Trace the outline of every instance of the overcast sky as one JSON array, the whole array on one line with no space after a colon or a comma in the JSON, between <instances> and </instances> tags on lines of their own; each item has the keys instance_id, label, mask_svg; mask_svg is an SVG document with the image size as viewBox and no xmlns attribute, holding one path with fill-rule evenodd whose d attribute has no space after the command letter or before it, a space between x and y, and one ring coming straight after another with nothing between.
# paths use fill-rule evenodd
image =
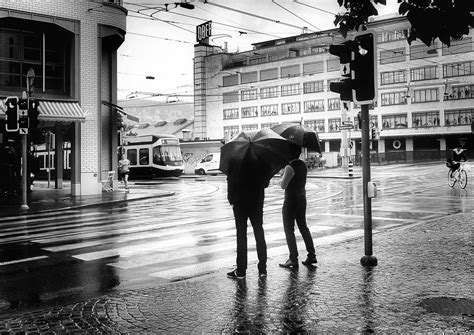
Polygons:
<instances>
[{"instance_id":1,"label":"overcast sky","mask_svg":"<svg viewBox=\"0 0 474 335\"><path fill-rule=\"evenodd\" d=\"M132 92L138 91L162 94L165 102L167 95L179 94L180 100L191 99L192 92L194 46L196 42L195 30L197 25L209 20L213 20L211 44L221 46L227 41L229 52L251 50L253 43L301 34L303 27L307 27L309 32L336 28L333 23L335 14L342 11L335 0L208 0L206 4L201 0L187 0L196 7L192 10L174 6L176 2L181 2L185 0L176 0L169 2L162 0L124 0L124 5L128 10L126 39L120 48L118 54L118 98L123 99ZM396 13L398 8L397 0L387 0L387 6L376 5L380 15ZM146 76L154 76L154 80L146 79ZM168 2L168 11L164 10Z\"/></svg>"}]
</instances>

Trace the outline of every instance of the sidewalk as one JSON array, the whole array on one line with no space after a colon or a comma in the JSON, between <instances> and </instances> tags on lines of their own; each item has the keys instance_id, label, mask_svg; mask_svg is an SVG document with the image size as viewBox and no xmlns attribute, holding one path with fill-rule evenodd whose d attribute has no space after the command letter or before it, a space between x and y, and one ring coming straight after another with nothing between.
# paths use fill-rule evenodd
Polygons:
<instances>
[{"instance_id":1,"label":"sidewalk","mask_svg":"<svg viewBox=\"0 0 474 335\"><path fill-rule=\"evenodd\" d=\"M26 332L49 333L53 332L118 333L171 333L175 334L208 333L327 333L418 333L474 333L474 313L472 264L472 225L474 213L463 213L374 234L374 253L379 264L370 270L360 266L360 259L363 255L364 241L360 238L346 242L317 248L318 268L301 267L298 271L289 271L278 266L279 259L269 259L267 280L258 280L256 264L249 264L246 280L226 279L227 268L212 274L194 279L166 284L153 284L147 287L117 290L99 297L65 305L44 306L34 310L0 310L0 332Z\"/></svg>"},{"instance_id":2,"label":"sidewalk","mask_svg":"<svg viewBox=\"0 0 474 335\"><path fill-rule=\"evenodd\" d=\"M33 191L28 194L27 199L28 209L22 209L20 204L22 200L21 195L16 199L12 199L0 201L0 207L1 217L35 213L50 211L58 211L71 208L79 208L104 205L105 204L123 202L127 202L156 197L161 197L174 195L174 192L164 191L157 189L150 190L149 188L133 188L130 193L126 193L122 184L119 185L118 189L113 192L102 192L102 194L86 196L72 196L69 182L65 181L62 189L54 189L54 183L50 183L50 188L47 187L47 182L43 181L36 181L33 187Z\"/></svg>"}]
</instances>

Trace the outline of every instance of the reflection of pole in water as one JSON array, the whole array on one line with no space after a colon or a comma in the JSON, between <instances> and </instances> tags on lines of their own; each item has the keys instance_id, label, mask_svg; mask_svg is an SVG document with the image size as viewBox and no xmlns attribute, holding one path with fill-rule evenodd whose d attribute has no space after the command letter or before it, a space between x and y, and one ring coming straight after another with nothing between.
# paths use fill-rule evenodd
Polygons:
<instances>
[{"instance_id":1,"label":"reflection of pole in water","mask_svg":"<svg viewBox=\"0 0 474 335\"><path fill-rule=\"evenodd\" d=\"M236 291L234 297L234 305L233 312L234 316L233 319L235 323L233 330L234 333L248 332L251 326L248 313L247 289L247 285L245 280L236 280Z\"/></svg>"}]
</instances>

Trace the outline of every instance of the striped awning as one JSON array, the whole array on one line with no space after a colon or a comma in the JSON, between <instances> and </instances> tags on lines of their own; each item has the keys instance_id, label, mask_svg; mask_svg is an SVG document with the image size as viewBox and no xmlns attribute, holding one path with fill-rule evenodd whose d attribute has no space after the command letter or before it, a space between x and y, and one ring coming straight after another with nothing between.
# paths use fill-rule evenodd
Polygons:
<instances>
[{"instance_id":1,"label":"striped awning","mask_svg":"<svg viewBox=\"0 0 474 335\"><path fill-rule=\"evenodd\" d=\"M85 121L85 113L77 102L59 101L47 101L39 100L39 105L38 109L39 113L39 121L67 122L81 122ZM4 99L0 99L0 118L4 118L6 108L4 103Z\"/></svg>"}]
</instances>

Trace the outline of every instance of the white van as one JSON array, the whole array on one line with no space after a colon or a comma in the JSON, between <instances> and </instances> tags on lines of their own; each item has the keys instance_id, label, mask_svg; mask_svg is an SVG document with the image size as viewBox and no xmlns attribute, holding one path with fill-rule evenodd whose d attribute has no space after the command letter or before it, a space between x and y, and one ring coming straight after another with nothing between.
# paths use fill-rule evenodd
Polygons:
<instances>
[{"instance_id":1,"label":"white van","mask_svg":"<svg viewBox=\"0 0 474 335\"><path fill-rule=\"evenodd\" d=\"M220 152L216 152L218 153L210 153L203 157L201 161L195 166L195 174L200 175L222 173L219 169L220 159Z\"/></svg>"}]
</instances>

